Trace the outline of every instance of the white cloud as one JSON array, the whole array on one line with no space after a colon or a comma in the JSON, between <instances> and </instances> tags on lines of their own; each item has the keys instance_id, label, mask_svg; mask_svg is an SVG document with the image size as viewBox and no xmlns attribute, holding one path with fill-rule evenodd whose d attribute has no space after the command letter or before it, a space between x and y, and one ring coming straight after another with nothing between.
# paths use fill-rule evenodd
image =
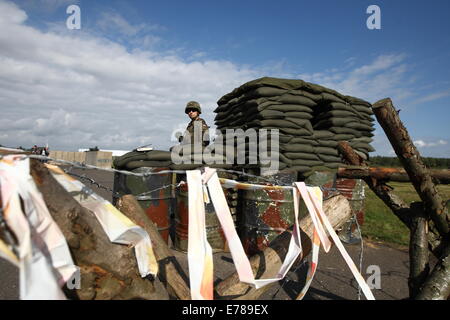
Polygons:
<instances>
[{"instance_id":1,"label":"white cloud","mask_svg":"<svg viewBox=\"0 0 450 320\"><path fill-rule=\"evenodd\" d=\"M335 68L326 72L307 73L299 74L298 77L304 80L320 84L324 86L332 88L344 94L358 97L373 103L374 102L387 97L391 97L394 101L399 102L413 95L415 91L407 86L406 75L408 71L408 66L405 62L406 54L391 54L389 55L381 55L361 66L354 66L355 57L351 57L344 61L344 67L340 69Z\"/></svg>"},{"instance_id":2,"label":"white cloud","mask_svg":"<svg viewBox=\"0 0 450 320\"><path fill-rule=\"evenodd\" d=\"M443 91L430 94L426 96L415 101L414 104L418 104L422 103L429 102L443 98L450 96L450 90L447 90Z\"/></svg>"},{"instance_id":3,"label":"white cloud","mask_svg":"<svg viewBox=\"0 0 450 320\"><path fill-rule=\"evenodd\" d=\"M171 132L183 123L187 124L189 120L183 112L186 101L196 100L201 103L205 120L212 126L214 116L213 111L219 98L241 84L262 75L256 71L236 65L228 61L209 60L188 62L174 55L168 56L149 50L128 52L124 46L86 33L42 31L24 24L27 14L17 6L9 2L0 1L0 106L2 113L0 121L0 144L11 146L42 144L48 139L52 149L74 150L84 147L97 146L108 149L129 149L140 145L152 143L156 147L165 149L172 145ZM134 33L133 28L123 24L123 32Z\"/></svg>"},{"instance_id":4,"label":"white cloud","mask_svg":"<svg viewBox=\"0 0 450 320\"><path fill-rule=\"evenodd\" d=\"M442 146L447 145L448 142L444 140L440 139L436 141L425 142L424 140L420 139L419 140L415 140L414 143L418 148L424 148Z\"/></svg>"},{"instance_id":5,"label":"white cloud","mask_svg":"<svg viewBox=\"0 0 450 320\"><path fill-rule=\"evenodd\" d=\"M42 12L51 13L57 10L62 7L67 7L70 5L78 4L80 0L17 0L16 2L22 7L29 9L36 10Z\"/></svg>"}]
</instances>

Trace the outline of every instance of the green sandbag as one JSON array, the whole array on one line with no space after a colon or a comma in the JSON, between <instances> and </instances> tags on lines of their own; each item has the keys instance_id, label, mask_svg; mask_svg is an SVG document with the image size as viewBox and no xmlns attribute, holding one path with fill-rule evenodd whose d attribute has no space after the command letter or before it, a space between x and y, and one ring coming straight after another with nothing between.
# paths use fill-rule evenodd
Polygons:
<instances>
[{"instance_id":1,"label":"green sandbag","mask_svg":"<svg viewBox=\"0 0 450 320\"><path fill-rule=\"evenodd\" d=\"M292 162L292 160L288 158L284 155L281 153L269 150L268 152L260 152L258 155L260 160L261 159L266 159L268 160L272 158L270 157L274 157L274 159L276 159L287 164L291 164Z\"/></svg>"},{"instance_id":2,"label":"green sandbag","mask_svg":"<svg viewBox=\"0 0 450 320\"><path fill-rule=\"evenodd\" d=\"M297 152L284 152L283 154L288 158L292 160L298 159L311 160L316 160L316 161L320 160L317 154L313 153Z\"/></svg>"},{"instance_id":3,"label":"green sandbag","mask_svg":"<svg viewBox=\"0 0 450 320\"><path fill-rule=\"evenodd\" d=\"M333 138L334 135L335 137L335 134L327 130L314 130L313 139L317 139L315 140L322 139L326 139Z\"/></svg>"},{"instance_id":4,"label":"green sandbag","mask_svg":"<svg viewBox=\"0 0 450 320\"><path fill-rule=\"evenodd\" d=\"M235 126L239 127L243 126L246 123L246 119L240 118L239 118L235 120L230 122L228 125L228 126L233 127L237 127Z\"/></svg>"},{"instance_id":5,"label":"green sandbag","mask_svg":"<svg viewBox=\"0 0 450 320\"><path fill-rule=\"evenodd\" d=\"M338 144L338 141L332 140L318 140L318 145L322 147L325 147L336 148Z\"/></svg>"},{"instance_id":6,"label":"green sandbag","mask_svg":"<svg viewBox=\"0 0 450 320\"><path fill-rule=\"evenodd\" d=\"M289 143L294 144L299 144L314 145L318 145L317 141L312 138L297 137L293 137L289 142Z\"/></svg>"},{"instance_id":7,"label":"green sandbag","mask_svg":"<svg viewBox=\"0 0 450 320\"><path fill-rule=\"evenodd\" d=\"M318 146L320 147L314 147L314 153L319 154L319 155L322 154L335 156L339 156L339 152L338 151L336 148L322 147Z\"/></svg>"},{"instance_id":8,"label":"green sandbag","mask_svg":"<svg viewBox=\"0 0 450 320\"><path fill-rule=\"evenodd\" d=\"M349 119L347 118L328 118L330 119L325 119L320 121L313 126L314 129L329 128L335 126L340 127L338 126L343 126L349 122Z\"/></svg>"},{"instance_id":9,"label":"green sandbag","mask_svg":"<svg viewBox=\"0 0 450 320\"><path fill-rule=\"evenodd\" d=\"M312 125L310 121L306 119L292 118L288 118L290 119L285 119L287 120L294 123L300 127L304 128L310 131L312 135L313 131Z\"/></svg>"},{"instance_id":10,"label":"green sandbag","mask_svg":"<svg viewBox=\"0 0 450 320\"><path fill-rule=\"evenodd\" d=\"M288 93L300 96L304 96L316 102L322 100L322 98L321 94L315 94L311 92L309 92L305 90L297 90L293 89L295 90L289 90L287 91Z\"/></svg>"},{"instance_id":11,"label":"green sandbag","mask_svg":"<svg viewBox=\"0 0 450 320\"><path fill-rule=\"evenodd\" d=\"M267 86L268 87L261 87L244 93L244 96L249 97L259 98L260 97L268 97L279 96L283 95L286 91L285 89L281 89Z\"/></svg>"},{"instance_id":12,"label":"green sandbag","mask_svg":"<svg viewBox=\"0 0 450 320\"><path fill-rule=\"evenodd\" d=\"M345 96L341 94L334 90L315 84L306 82L301 80L293 79L284 79L268 77L265 77L257 79L248 82L235 89L231 92L225 95L217 101L218 105L224 104L232 99L240 96L244 93L261 87L273 87L281 89L290 90L300 90L305 91L316 94L327 93L334 96L352 103L364 105L370 105L369 103L363 100L353 97L349 96Z\"/></svg>"},{"instance_id":13,"label":"green sandbag","mask_svg":"<svg viewBox=\"0 0 450 320\"><path fill-rule=\"evenodd\" d=\"M292 136L284 135L285 134L280 134L278 137L278 143L281 144L291 143L292 140L296 138L292 138ZM272 140L271 136L266 137L268 138L260 138L258 141L258 145L261 146L262 146L263 143L266 143L266 146L270 146ZM276 141L276 137L272 138Z\"/></svg>"},{"instance_id":14,"label":"green sandbag","mask_svg":"<svg viewBox=\"0 0 450 320\"><path fill-rule=\"evenodd\" d=\"M273 99L269 98L259 98L257 99L253 99L245 102L242 106L242 110L248 111L259 112L264 110L271 106L281 105L282 103L278 101L274 101Z\"/></svg>"},{"instance_id":15,"label":"green sandbag","mask_svg":"<svg viewBox=\"0 0 450 320\"><path fill-rule=\"evenodd\" d=\"M123 167L127 163L131 161L142 160L146 160L147 158L146 152L141 152L133 151L125 154L119 157L115 158L113 163L115 168L119 168Z\"/></svg>"},{"instance_id":16,"label":"green sandbag","mask_svg":"<svg viewBox=\"0 0 450 320\"><path fill-rule=\"evenodd\" d=\"M272 134L268 131L266 136L262 136L264 135L260 132L258 132L258 143L260 144L266 141L267 145L270 145L272 138ZM278 135L278 142L281 143L290 143L293 138L293 136L280 133ZM274 134L273 139L276 140L276 136Z\"/></svg>"},{"instance_id":17,"label":"green sandbag","mask_svg":"<svg viewBox=\"0 0 450 320\"><path fill-rule=\"evenodd\" d=\"M285 115L283 112L275 110L264 110L256 114L259 119L282 119L286 116Z\"/></svg>"},{"instance_id":18,"label":"green sandbag","mask_svg":"<svg viewBox=\"0 0 450 320\"><path fill-rule=\"evenodd\" d=\"M299 159L295 159L293 160L292 161L292 165L295 166L308 166L310 167L315 166L319 166L324 164L323 161L319 160L313 160Z\"/></svg>"},{"instance_id":19,"label":"green sandbag","mask_svg":"<svg viewBox=\"0 0 450 320\"><path fill-rule=\"evenodd\" d=\"M170 161L155 161L141 160L137 160L135 161L131 161L127 163L126 162L125 168L128 170L132 170L137 168L146 167L167 167L167 168L173 163Z\"/></svg>"},{"instance_id":20,"label":"green sandbag","mask_svg":"<svg viewBox=\"0 0 450 320\"><path fill-rule=\"evenodd\" d=\"M355 137L360 137L362 136L362 132L354 129L343 127L330 127L329 130L337 134L350 134L354 136ZM336 140L335 138L334 140Z\"/></svg>"},{"instance_id":21,"label":"green sandbag","mask_svg":"<svg viewBox=\"0 0 450 320\"><path fill-rule=\"evenodd\" d=\"M331 169L335 169L340 167L344 167L344 164L342 163L325 163L324 166Z\"/></svg>"},{"instance_id":22,"label":"green sandbag","mask_svg":"<svg viewBox=\"0 0 450 320\"><path fill-rule=\"evenodd\" d=\"M356 154L358 154L362 159L367 161L368 159L368 155L365 153L361 152L357 150L354 150Z\"/></svg>"},{"instance_id":23,"label":"green sandbag","mask_svg":"<svg viewBox=\"0 0 450 320\"><path fill-rule=\"evenodd\" d=\"M146 153L147 159L147 160L154 161L160 161L171 160L171 152L167 151L156 150L152 150Z\"/></svg>"},{"instance_id":24,"label":"green sandbag","mask_svg":"<svg viewBox=\"0 0 450 320\"><path fill-rule=\"evenodd\" d=\"M345 105L345 101L342 99L333 94L327 93L328 92L323 92L322 95L323 99L327 101L337 102L344 103Z\"/></svg>"},{"instance_id":25,"label":"green sandbag","mask_svg":"<svg viewBox=\"0 0 450 320\"><path fill-rule=\"evenodd\" d=\"M303 128L299 129L287 128L278 128L282 133L298 136L306 136L310 137L312 136L311 131Z\"/></svg>"},{"instance_id":26,"label":"green sandbag","mask_svg":"<svg viewBox=\"0 0 450 320\"><path fill-rule=\"evenodd\" d=\"M280 145L280 150L282 150L284 152L295 152L310 153L314 153L315 147L311 146L313 145L301 144L284 144Z\"/></svg>"},{"instance_id":27,"label":"green sandbag","mask_svg":"<svg viewBox=\"0 0 450 320\"><path fill-rule=\"evenodd\" d=\"M343 160L340 157L336 156L334 156L326 154L318 154L319 159L323 161L325 163L341 162Z\"/></svg>"},{"instance_id":28,"label":"green sandbag","mask_svg":"<svg viewBox=\"0 0 450 320\"><path fill-rule=\"evenodd\" d=\"M366 144L358 144L358 145L353 147L352 145L352 148L357 149L363 152L367 152L366 153L377 151L370 145Z\"/></svg>"},{"instance_id":29,"label":"green sandbag","mask_svg":"<svg viewBox=\"0 0 450 320\"><path fill-rule=\"evenodd\" d=\"M284 115L287 118L296 118L309 120L313 118L313 116L311 113L303 112L293 111L295 112L285 112Z\"/></svg>"},{"instance_id":30,"label":"green sandbag","mask_svg":"<svg viewBox=\"0 0 450 320\"><path fill-rule=\"evenodd\" d=\"M361 131L372 131L376 130L370 125L365 124L361 122L349 122L345 124L345 128L346 127L354 129Z\"/></svg>"},{"instance_id":31,"label":"green sandbag","mask_svg":"<svg viewBox=\"0 0 450 320\"><path fill-rule=\"evenodd\" d=\"M372 108L370 107L365 106L361 105L357 105L355 104L351 106L356 109L359 112L364 113L369 115L373 115L374 114Z\"/></svg>"},{"instance_id":32,"label":"green sandbag","mask_svg":"<svg viewBox=\"0 0 450 320\"><path fill-rule=\"evenodd\" d=\"M373 139L369 137L359 137L361 138L356 138L349 142L353 142L357 143L358 142L369 143L373 141Z\"/></svg>"},{"instance_id":33,"label":"green sandbag","mask_svg":"<svg viewBox=\"0 0 450 320\"><path fill-rule=\"evenodd\" d=\"M293 95L288 93L284 93L286 94L281 95L277 100L285 104L294 104L303 105L311 107L314 107L318 104L313 100L306 97Z\"/></svg>"},{"instance_id":34,"label":"green sandbag","mask_svg":"<svg viewBox=\"0 0 450 320\"><path fill-rule=\"evenodd\" d=\"M267 120L254 120L247 124L250 126L268 127L287 128L302 128L303 126L297 121L293 121L282 119L269 119ZM310 122L307 120L302 120L304 121L302 124L306 125L306 121ZM299 119L297 120L301 120L303 119Z\"/></svg>"},{"instance_id":35,"label":"green sandbag","mask_svg":"<svg viewBox=\"0 0 450 320\"><path fill-rule=\"evenodd\" d=\"M338 141L338 142L341 141L349 141L355 138L355 136L351 134L336 134L333 136L333 140Z\"/></svg>"},{"instance_id":36,"label":"green sandbag","mask_svg":"<svg viewBox=\"0 0 450 320\"><path fill-rule=\"evenodd\" d=\"M313 111L313 109L304 105L288 104L274 104L267 107L268 110L275 110L283 112L303 112L312 113Z\"/></svg>"},{"instance_id":37,"label":"green sandbag","mask_svg":"<svg viewBox=\"0 0 450 320\"><path fill-rule=\"evenodd\" d=\"M312 169L308 166L291 166L290 169L297 171L301 173L305 173L310 171Z\"/></svg>"},{"instance_id":38,"label":"green sandbag","mask_svg":"<svg viewBox=\"0 0 450 320\"><path fill-rule=\"evenodd\" d=\"M281 127L288 128L299 128L299 126L294 123L290 121L280 119L280 120L275 119L263 120L259 120L257 119L247 123L248 127L272 127L283 128Z\"/></svg>"},{"instance_id":39,"label":"green sandbag","mask_svg":"<svg viewBox=\"0 0 450 320\"><path fill-rule=\"evenodd\" d=\"M350 111L342 110L330 110L321 115L321 117L326 118L334 117L339 118L349 118L356 117L356 114Z\"/></svg>"}]
</instances>

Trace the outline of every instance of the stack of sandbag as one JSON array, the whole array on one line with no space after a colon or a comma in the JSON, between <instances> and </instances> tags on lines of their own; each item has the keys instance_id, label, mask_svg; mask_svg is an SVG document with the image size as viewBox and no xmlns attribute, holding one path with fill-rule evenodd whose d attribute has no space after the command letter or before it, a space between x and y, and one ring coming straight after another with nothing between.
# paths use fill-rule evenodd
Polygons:
<instances>
[{"instance_id":1,"label":"stack of sandbag","mask_svg":"<svg viewBox=\"0 0 450 320\"><path fill-rule=\"evenodd\" d=\"M279 156L280 170L289 167L301 173L305 173L318 168L333 169L343 164L336 147L339 141L348 141L353 148L366 158L369 152L374 151L370 145L373 128L373 115L370 103L357 98L346 96L327 88L300 80L292 80L265 77L248 82L219 99L216 111L215 123L218 129L225 135L227 129L241 129L245 130L252 128L259 132L263 129L279 129L279 150L271 155ZM237 151L246 151L246 156L250 155L248 151L250 146L247 141L243 144L235 141L234 146ZM265 161L259 157L269 156L272 150L270 144L269 138L262 138L268 141L269 149L266 155L258 150L258 165Z\"/></svg>"},{"instance_id":2,"label":"stack of sandbag","mask_svg":"<svg viewBox=\"0 0 450 320\"><path fill-rule=\"evenodd\" d=\"M172 163L171 159L171 155L170 151L154 150L142 152L143 151L135 151L129 152L119 157L115 158L113 164L115 169L124 170L131 170L142 167L169 167Z\"/></svg>"}]
</instances>

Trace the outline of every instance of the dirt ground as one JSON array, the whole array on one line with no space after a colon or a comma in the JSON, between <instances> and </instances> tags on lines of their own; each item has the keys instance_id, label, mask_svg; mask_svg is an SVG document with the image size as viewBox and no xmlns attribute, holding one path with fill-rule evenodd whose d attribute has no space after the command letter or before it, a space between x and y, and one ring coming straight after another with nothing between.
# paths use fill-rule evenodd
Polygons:
<instances>
[{"instance_id":1,"label":"dirt ground","mask_svg":"<svg viewBox=\"0 0 450 320\"><path fill-rule=\"evenodd\" d=\"M370 241L363 239L363 247L360 243L354 244L345 244L346 249L355 263L359 267L362 252L362 275L366 279L373 275L373 271L368 270L368 266L378 266L381 273L380 288L371 290L376 299L387 300L399 300L408 298L408 287L407 283L409 270L409 264L408 249ZM358 300L358 286L352 274L334 245L328 254L321 249L317 272L309 290L304 300ZM294 300L303 287L309 257L304 262L290 271L285 279L280 281L260 298L264 300ZM0 258L0 300L19 298L18 270ZM74 173L88 177L98 183L101 187L79 179L85 184L107 200L112 201L113 174L108 172L93 170L71 169ZM214 253L215 280L218 281L226 277L235 271L230 254L226 253ZM187 254L173 250L175 257L188 275ZM365 299L361 292L361 300Z\"/></svg>"}]
</instances>

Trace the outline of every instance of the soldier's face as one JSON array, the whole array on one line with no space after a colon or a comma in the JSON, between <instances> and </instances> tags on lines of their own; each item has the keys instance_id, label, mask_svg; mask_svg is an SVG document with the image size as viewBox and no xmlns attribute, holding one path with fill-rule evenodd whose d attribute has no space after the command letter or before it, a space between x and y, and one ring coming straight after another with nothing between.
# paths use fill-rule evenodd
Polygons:
<instances>
[{"instance_id":1,"label":"soldier's face","mask_svg":"<svg viewBox=\"0 0 450 320\"><path fill-rule=\"evenodd\" d=\"M188 115L190 118L190 119L194 120L199 116L199 112L194 110L189 110Z\"/></svg>"}]
</instances>

